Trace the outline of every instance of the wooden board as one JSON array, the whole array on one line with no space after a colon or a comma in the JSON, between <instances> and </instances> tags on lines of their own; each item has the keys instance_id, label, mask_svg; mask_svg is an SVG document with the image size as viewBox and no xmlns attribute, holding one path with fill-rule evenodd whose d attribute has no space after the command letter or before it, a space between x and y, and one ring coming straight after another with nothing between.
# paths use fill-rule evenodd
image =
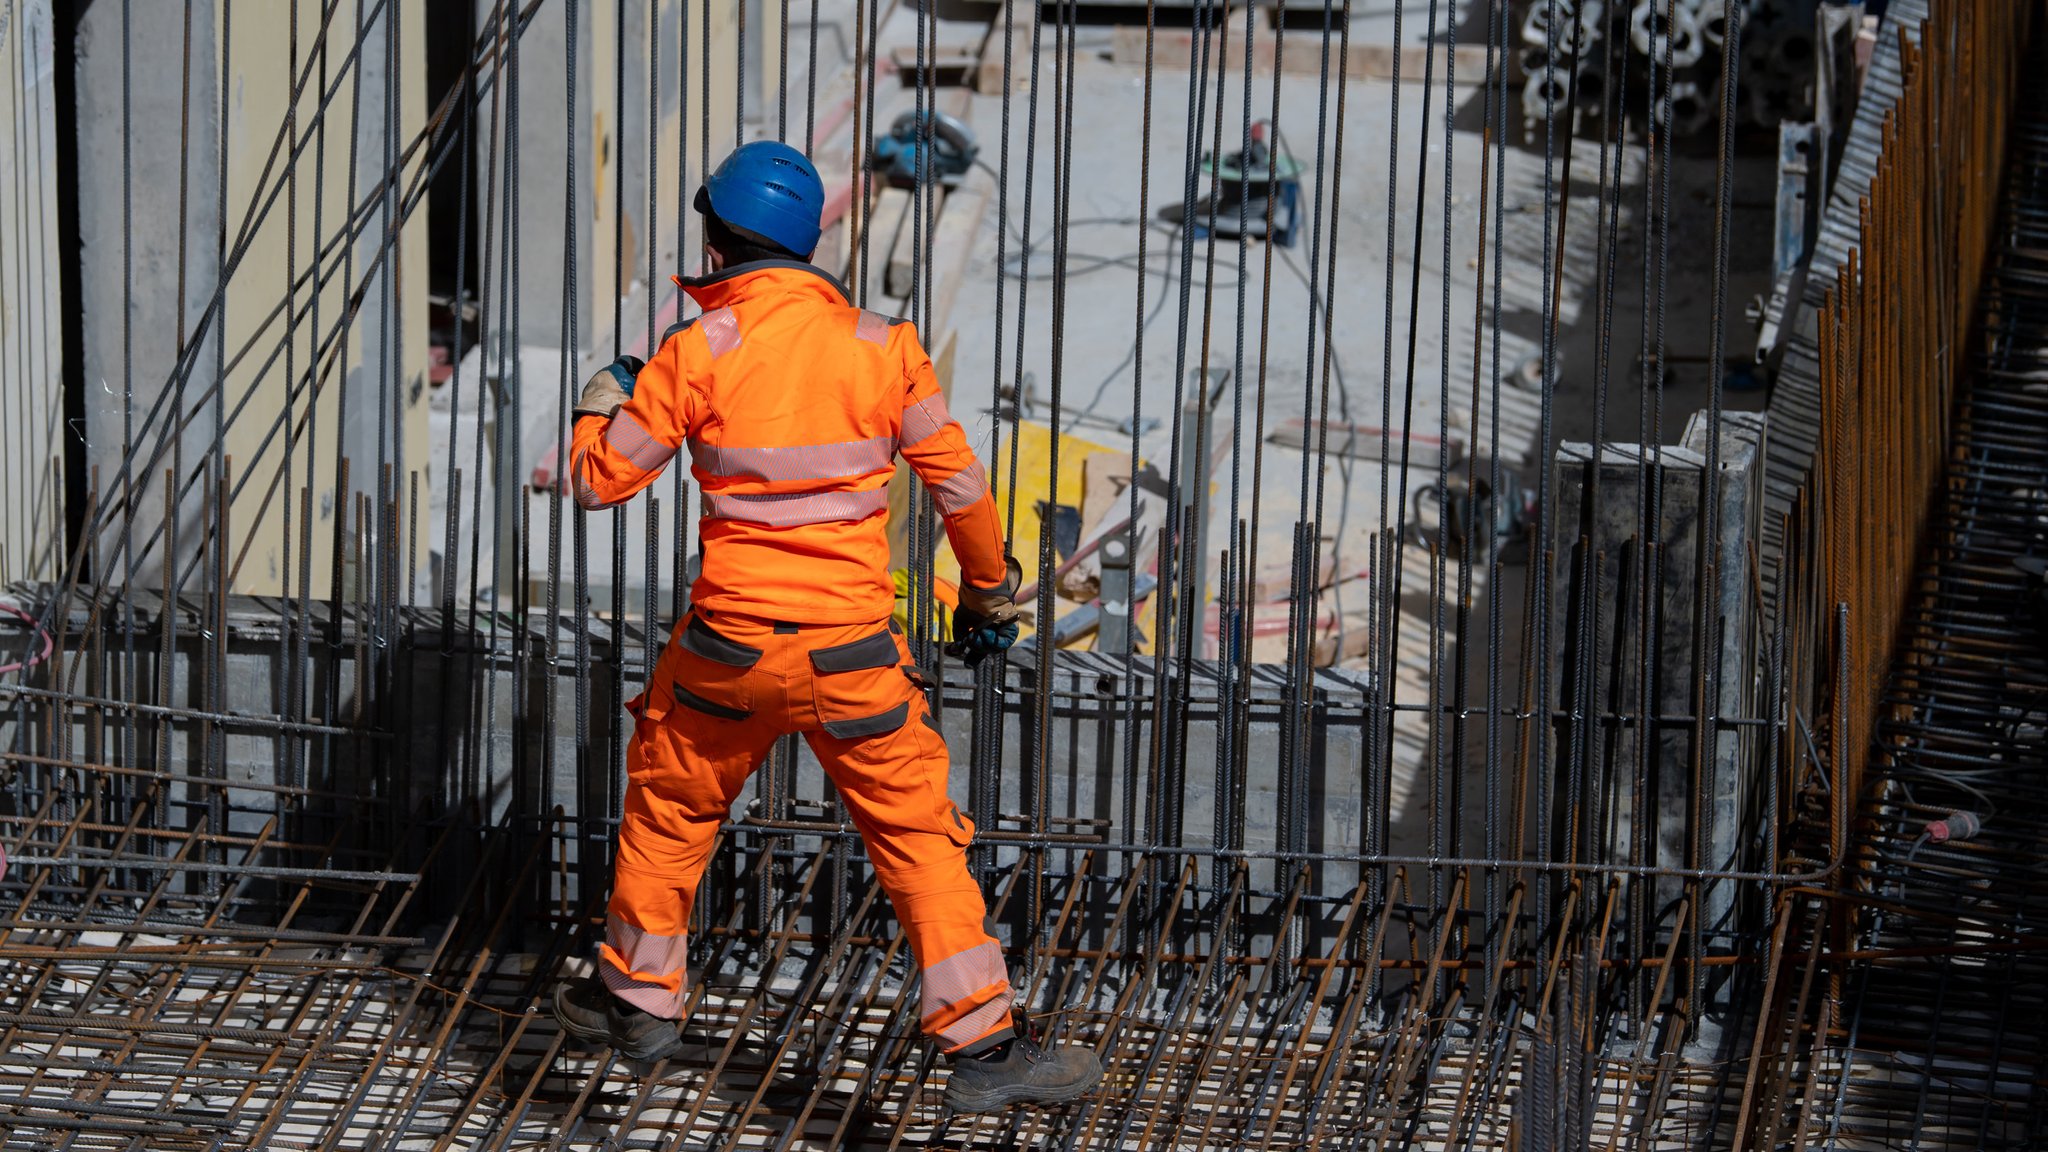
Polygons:
<instances>
[{"instance_id":1,"label":"wooden board","mask_svg":"<svg viewBox=\"0 0 2048 1152\"><path fill-rule=\"evenodd\" d=\"M971 170L961 185L947 196L930 246L931 258L935 261L931 303L929 309L930 329L944 335L953 325L953 309L977 244L994 192L994 179L977 166Z\"/></svg>"},{"instance_id":2,"label":"wooden board","mask_svg":"<svg viewBox=\"0 0 2048 1152\"><path fill-rule=\"evenodd\" d=\"M1392 460L1398 462L1404 441L1408 444L1408 459L1411 469L1436 469L1441 462L1457 463L1463 459L1465 448L1464 440L1454 432L1447 441L1431 433L1404 433L1395 429L1388 442ZM1364 460L1381 460L1382 430L1376 426L1330 420L1328 424L1327 447L1329 453ZM1315 422L1291 417L1275 425L1266 438L1268 444L1315 452L1320 436Z\"/></svg>"},{"instance_id":3,"label":"wooden board","mask_svg":"<svg viewBox=\"0 0 2048 1152\"><path fill-rule=\"evenodd\" d=\"M1017 427L1018 487L1016 494L1016 536L1010 545L1023 570L1023 585L1035 584L1039 580L1038 561L1041 521L1037 505L1051 494L1051 447L1055 433L1043 424L1025 423ZM1105 456L1115 461L1128 461L1128 447L1114 448L1064 434L1059 435L1058 501L1072 504L1083 498L1087 461ZM1006 506L1010 496L1000 487L1008 478L1010 444L1007 433L1000 458L986 461L999 508ZM1057 603L1056 596L1045 597L1048 607ZM1036 604L1026 604L1026 610L1035 610ZM942 566L940 575L949 575Z\"/></svg>"},{"instance_id":4,"label":"wooden board","mask_svg":"<svg viewBox=\"0 0 2048 1152\"><path fill-rule=\"evenodd\" d=\"M974 79L974 91L986 95L1001 95L1004 90L1005 38L1004 33L1006 13L1009 21L1010 33L1008 37L1009 48L1010 90L1019 91L1029 88L1032 14L1028 7L1018 9L1006 3L992 20L981 53Z\"/></svg>"},{"instance_id":5,"label":"wooden board","mask_svg":"<svg viewBox=\"0 0 2048 1152\"><path fill-rule=\"evenodd\" d=\"M939 258L942 251L936 244L939 223L947 201L946 188L931 188L928 195L922 197L903 189L906 211L888 252L883 281L885 290L891 297L909 297L918 286L917 278L921 270L917 257L922 255L927 262ZM919 212L924 213L920 237Z\"/></svg>"},{"instance_id":6,"label":"wooden board","mask_svg":"<svg viewBox=\"0 0 2048 1152\"><path fill-rule=\"evenodd\" d=\"M899 234L907 230L911 196L909 190L884 186L876 197L875 207L867 222L869 233L866 248L866 265L861 270L861 278L865 281L868 306L877 310L888 310L882 300L888 296L886 272ZM850 261L859 259L859 239L858 228L850 250Z\"/></svg>"},{"instance_id":7,"label":"wooden board","mask_svg":"<svg viewBox=\"0 0 2048 1152\"><path fill-rule=\"evenodd\" d=\"M1486 45L1394 45L1353 43L1343 61L1333 55L1330 64L1333 76L1341 65L1346 79L1392 79L1397 65L1402 82L1442 81L1448 68L1455 64L1455 81L1461 85L1477 85L1486 81ZM1187 29L1154 29L1151 56L1155 68L1187 69L1196 54L1195 33ZM1282 57L1282 71L1292 75L1319 76L1323 67L1321 47L1306 35L1291 36ZM1142 66L1146 63L1146 28L1136 25L1118 26L1113 33L1112 58L1118 64ZM1275 37L1262 21L1252 47L1253 71L1269 74L1273 71ZM1241 11L1232 15L1229 31L1233 68L1241 73L1246 22ZM997 73L1000 77L1000 53L998 47Z\"/></svg>"},{"instance_id":8,"label":"wooden board","mask_svg":"<svg viewBox=\"0 0 2048 1152\"><path fill-rule=\"evenodd\" d=\"M1163 480L1140 465L1147 482L1139 490L1136 532L1130 530L1131 509L1129 457L1093 456L1084 462L1083 534L1076 561L1057 580L1057 590L1063 598L1086 603L1098 597L1101 579L1099 546L1102 539L1109 536L1135 536L1136 546L1129 561L1133 574L1153 569L1167 502Z\"/></svg>"},{"instance_id":9,"label":"wooden board","mask_svg":"<svg viewBox=\"0 0 2048 1152\"><path fill-rule=\"evenodd\" d=\"M973 79L980 62L980 44L940 44L927 46L923 63L929 82L939 86L963 83ZM892 48L890 57L898 72L903 74L906 84L914 83L919 62L916 43L898 45Z\"/></svg>"}]
</instances>

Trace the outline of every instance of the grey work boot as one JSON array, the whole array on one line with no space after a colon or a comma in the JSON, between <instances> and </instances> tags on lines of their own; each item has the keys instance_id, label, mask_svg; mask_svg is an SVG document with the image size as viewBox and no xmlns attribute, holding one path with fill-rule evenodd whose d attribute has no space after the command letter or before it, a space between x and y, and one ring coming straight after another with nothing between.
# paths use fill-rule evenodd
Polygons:
<instances>
[{"instance_id":1,"label":"grey work boot","mask_svg":"<svg viewBox=\"0 0 2048 1152\"><path fill-rule=\"evenodd\" d=\"M956 1057L944 1096L945 1104L956 1112L973 1113L994 1111L1018 1103L1059 1104L1076 1100L1093 1090L1103 1077L1099 1059L1085 1048L1068 1045L1045 1048L1021 1032L1003 1049L984 1057Z\"/></svg>"},{"instance_id":2,"label":"grey work boot","mask_svg":"<svg viewBox=\"0 0 2048 1152\"><path fill-rule=\"evenodd\" d=\"M554 1014L564 1030L585 1042L607 1044L628 1059L646 1062L656 1061L670 1056L681 1047L680 1029L676 1021L656 1016L613 995L599 978L587 976L562 982L554 995Z\"/></svg>"}]
</instances>

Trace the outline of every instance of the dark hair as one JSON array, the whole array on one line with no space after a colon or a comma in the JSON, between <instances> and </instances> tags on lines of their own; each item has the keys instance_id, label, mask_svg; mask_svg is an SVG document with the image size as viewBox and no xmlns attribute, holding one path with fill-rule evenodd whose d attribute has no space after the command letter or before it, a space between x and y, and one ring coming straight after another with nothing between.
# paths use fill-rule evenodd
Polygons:
<instances>
[{"instance_id":1,"label":"dark hair","mask_svg":"<svg viewBox=\"0 0 2048 1152\"><path fill-rule=\"evenodd\" d=\"M728 266L766 260L805 260L809 254L797 254L757 234L732 226L714 214L706 212L704 218L706 241L724 257Z\"/></svg>"}]
</instances>

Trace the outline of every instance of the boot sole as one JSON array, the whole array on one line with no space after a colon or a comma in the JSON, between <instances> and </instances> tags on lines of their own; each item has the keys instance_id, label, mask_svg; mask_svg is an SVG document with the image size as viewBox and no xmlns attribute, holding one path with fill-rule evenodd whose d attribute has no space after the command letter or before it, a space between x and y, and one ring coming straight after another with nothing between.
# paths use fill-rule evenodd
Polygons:
<instances>
[{"instance_id":1,"label":"boot sole","mask_svg":"<svg viewBox=\"0 0 2048 1152\"><path fill-rule=\"evenodd\" d=\"M655 1056L646 1058L632 1057L622 1055L622 1059L634 1078L643 1080L655 1077L657 1072L661 1070L664 1080L670 1071L662 1068L663 1064L673 1059L674 1051L666 1051ZM675 1071L681 1071L680 1064Z\"/></svg>"},{"instance_id":2,"label":"boot sole","mask_svg":"<svg viewBox=\"0 0 2048 1152\"><path fill-rule=\"evenodd\" d=\"M1103 1076L1102 1069L1098 1067L1086 1081L1065 1088L1051 1089L1022 1085L1006 1085L983 1091L956 1090L950 1082L944 1098L947 1107L959 1113L982 1113L996 1111L1019 1104L1055 1105L1069 1103L1086 1095L1098 1088Z\"/></svg>"}]
</instances>

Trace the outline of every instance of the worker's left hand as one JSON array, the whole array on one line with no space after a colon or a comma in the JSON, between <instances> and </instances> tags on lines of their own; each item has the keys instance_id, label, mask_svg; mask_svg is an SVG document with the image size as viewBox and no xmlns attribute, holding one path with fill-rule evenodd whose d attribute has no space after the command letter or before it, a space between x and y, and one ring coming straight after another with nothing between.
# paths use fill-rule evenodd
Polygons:
<instances>
[{"instance_id":1,"label":"worker's left hand","mask_svg":"<svg viewBox=\"0 0 2048 1152\"><path fill-rule=\"evenodd\" d=\"M620 407L631 399L637 374L646 366L643 360L627 355L622 355L593 375L587 383L574 410L575 416L595 415L608 418Z\"/></svg>"},{"instance_id":2,"label":"worker's left hand","mask_svg":"<svg viewBox=\"0 0 2048 1152\"><path fill-rule=\"evenodd\" d=\"M946 648L947 652L972 667L988 656L1008 650L1019 638L1019 614L1013 599L1021 583L1021 567L1014 558L1006 557L1005 581L994 588L977 588L963 582L960 588L959 604L953 616L953 641Z\"/></svg>"}]
</instances>

